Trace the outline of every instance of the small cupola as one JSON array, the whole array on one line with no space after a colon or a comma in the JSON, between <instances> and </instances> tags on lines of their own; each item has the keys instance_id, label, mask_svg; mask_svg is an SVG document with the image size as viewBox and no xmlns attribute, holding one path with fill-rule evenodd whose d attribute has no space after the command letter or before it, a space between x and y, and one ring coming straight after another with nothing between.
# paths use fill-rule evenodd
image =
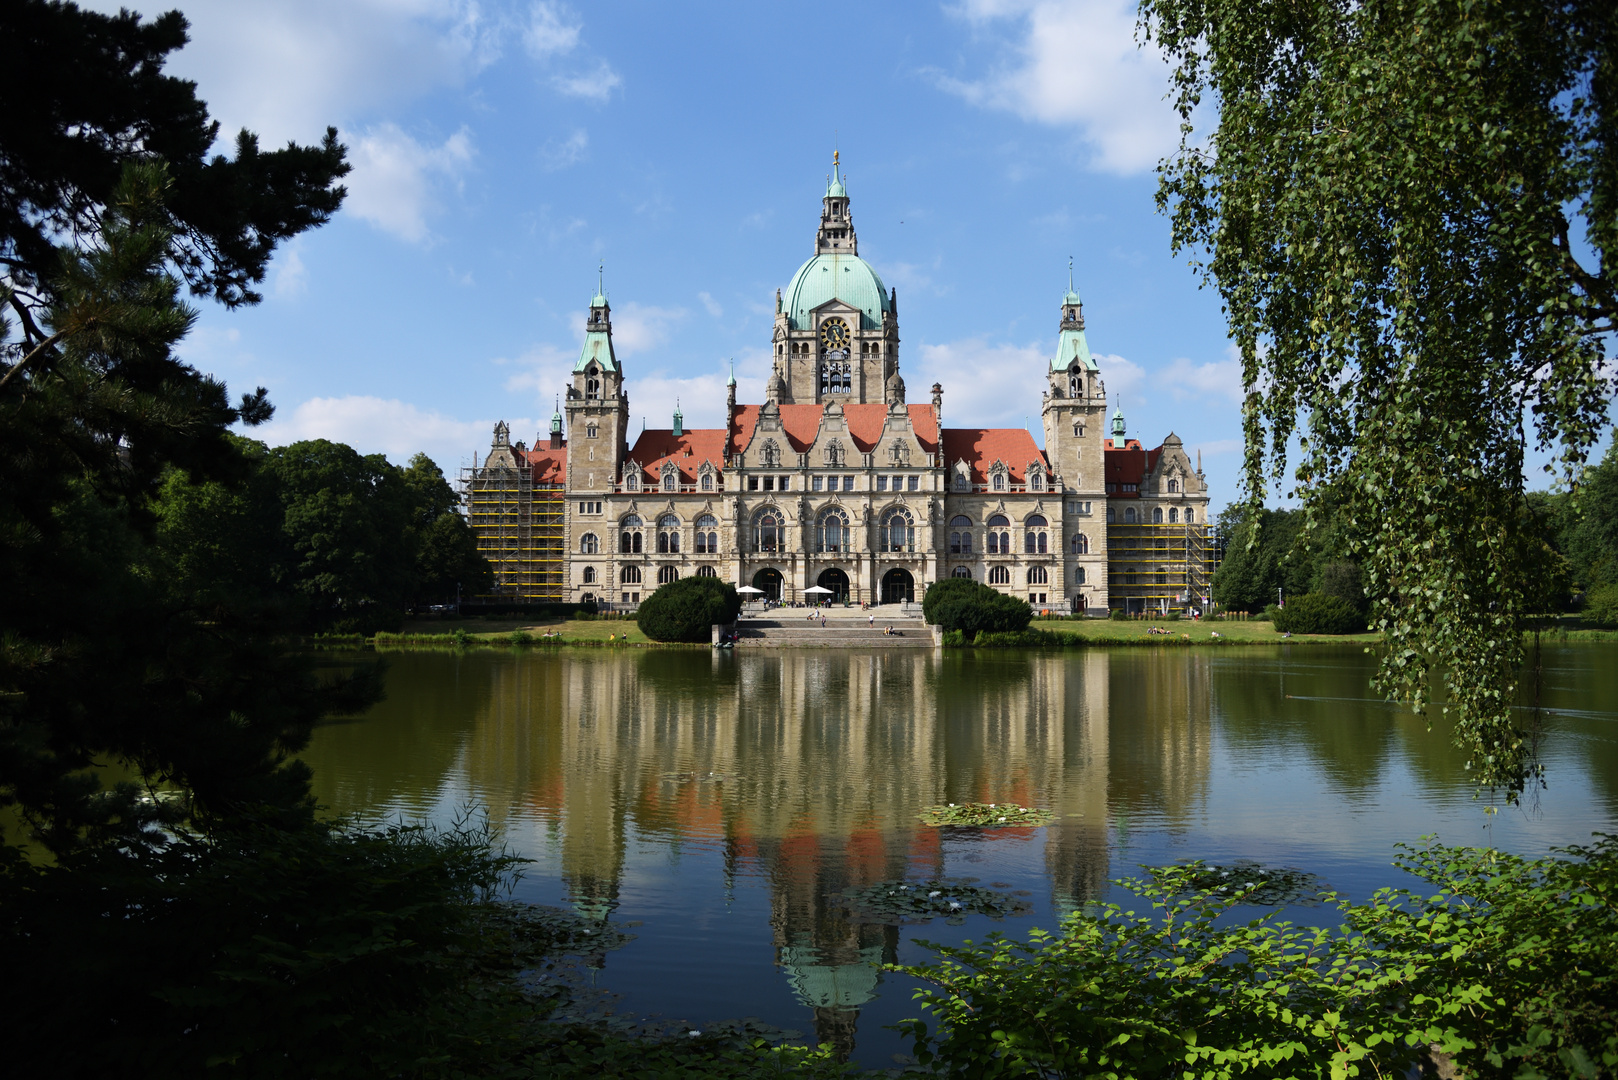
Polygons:
<instances>
[{"instance_id":1,"label":"small cupola","mask_svg":"<svg viewBox=\"0 0 1618 1080\"><path fill-rule=\"evenodd\" d=\"M683 436L683 417L677 398L677 403L676 408L673 414L672 429L672 434L677 438Z\"/></svg>"}]
</instances>

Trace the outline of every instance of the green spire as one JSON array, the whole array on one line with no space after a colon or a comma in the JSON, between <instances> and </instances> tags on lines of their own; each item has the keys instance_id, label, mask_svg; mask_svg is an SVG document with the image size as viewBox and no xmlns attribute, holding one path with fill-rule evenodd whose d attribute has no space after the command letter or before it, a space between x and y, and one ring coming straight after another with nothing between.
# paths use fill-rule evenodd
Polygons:
<instances>
[{"instance_id":1,"label":"green spire","mask_svg":"<svg viewBox=\"0 0 1618 1080\"><path fill-rule=\"evenodd\" d=\"M559 408L559 397L556 403L556 408L551 419L551 434L556 435L561 434L563 429L563 418Z\"/></svg>"},{"instance_id":2,"label":"green spire","mask_svg":"<svg viewBox=\"0 0 1618 1080\"><path fill-rule=\"evenodd\" d=\"M604 261L598 265L598 287L597 294L592 298L590 306L593 308L598 307L604 307L608 306L608 301L604 291Z\"/></svg>"},{"instance_id":3,"label":"green spire","mask_svg":"<svg viewBox=\"0 0 1618 1080\"><path fill-rule=\"evenodd\" d=\"M1073 259L1070 255L1068 267L1069 273L1068 289L1063 299L1064 305L1077 305L1081 303L1081 299L1074 286L1073 275Z\"/></svg>"},{"instance_id":4,"label":"green spire","mask_svg":"<svg viewBox=\"0 0 1618 1080\"><path fill-rule=\"evenodd\" d=\"M826 197L847 197L847 191L840 173L839 151L834 150L834 171L829 181Z\"/></svg>"},{"instance_id":5,"label":"green spire","mask_svg":"<svg viewBox=\"0 0 1618 1080\"><path fill-rule=\"evenodd\" d=\"M730 375L726 386L733 388L737 386L737 381L734 372L734 361L730 360Z\"/></svg>"},{"instance_id":6,"label":"green spire","mask_svg":"<svg viewBox=\"0 0 1618 1080\"><path fill-rule=\"evenodd\" d=\"M1126 424L1120 401L1111 419L1111 428L1115 447L1122 448L1126 441Z\"/></svg>"},{"instance_id":7,"label":"green spire","mask_svg":"<svg viewBox=\"0 0 1618 1080\"><path fill-rule=\"evenodd\" d=\"M676 409L673 415L673 423L672 434L676 437L681 437L683 434L683 415L680 409L677 397Z\"/></svg>"}]
</instances>

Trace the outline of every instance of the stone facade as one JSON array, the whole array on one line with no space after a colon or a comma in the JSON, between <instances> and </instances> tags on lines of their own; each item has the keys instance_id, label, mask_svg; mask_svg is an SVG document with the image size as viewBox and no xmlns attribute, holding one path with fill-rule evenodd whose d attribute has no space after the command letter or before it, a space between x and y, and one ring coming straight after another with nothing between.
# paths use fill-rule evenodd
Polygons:
<instances>
[{"instance_id":1,"label":"stone facade","mask_svg":"<svg viewBox=\"0 0 1618 1080\"><path fill-rule=\"evenodd\" d=\"M555 598L604 601L631 607L662 583L693 574L714 576L788 602L831 598L887 603L919 599L929 584L950 576L973 577L1042 609L1103 614L1110 605L1160 609L1198 604L1205 566L1190 566L1207 519L1207 485L1174 436L1150 452L1123 436L1121 415L1106 438L1106 390L1087 344L1080 298L1070 284L1060 309L1057 356L1050 361L1042 408L1045 450L1023 429L945 428L942 387L934 384L925 404L910 404L900 370L897 298L859 253L846 190L839 176L827 187L813 254L776 298L772 369L763 405L738 404L732 377L723 429L686 429L677 410L672 428L645 430L629 445L623 373L613 350L610 303L600 290L586 315L586 340L547 445L510 444L502 425L482 472L495 465L529 468L565 490L563 585ZM1124 556L1108 557L1121 523L1148 525L1147 517L1176 524L1170 538L1135 528ZM1180 544L1181 566L1154 544L1160 538ZM1114 594L1116 576L1130 577L1132 586Z\"/></svg>"}]
</instances>

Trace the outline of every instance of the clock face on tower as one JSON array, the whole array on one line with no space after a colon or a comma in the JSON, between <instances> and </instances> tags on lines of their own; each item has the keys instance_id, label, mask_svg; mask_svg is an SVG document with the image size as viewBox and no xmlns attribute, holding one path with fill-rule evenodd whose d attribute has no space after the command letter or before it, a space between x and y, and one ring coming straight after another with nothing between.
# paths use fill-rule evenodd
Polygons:
<instances>
[{"instance_id":1,"label":"clock face on tower","mask_svg":"<svg viewBox=\"0 0 1618 1080\"><path fill-rule=\"evenodd\" d=\"M823 322L820 334L820 339L824 348L829 351L843 351L848 349L850 338L849 327L839 318L834 317Z\"/></svg>"}]
</instances>

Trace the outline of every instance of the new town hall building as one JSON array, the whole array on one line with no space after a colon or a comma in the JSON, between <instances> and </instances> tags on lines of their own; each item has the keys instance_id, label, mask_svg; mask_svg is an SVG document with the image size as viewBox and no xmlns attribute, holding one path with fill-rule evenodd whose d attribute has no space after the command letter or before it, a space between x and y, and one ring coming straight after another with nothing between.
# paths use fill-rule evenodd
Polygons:
<instances>
[{"instance_id":1,"label":"new town hall building","mask_svg":"<svg viewBox=\"0 0 1618 1080\"><path fill-rule=\"evenodd\" d=\"M827 597L804 592L817 584L839 600L891 603L919 600L928 585L947 577L971 577L1051 611L1105 614L1107 610L1164 611L1202 605L1209 574L1208 485L1172 433L1154 450L1125 437L1121 412L1107 425L1105 388L1087 342L1080 298L1071 285L1061 301L1057 343L1041 405L1045 450L1024 429L945 426L944 389L935 383L922 401L910 402L901 373L897 296L860 256L845 185L835 171L825 194L813 253L776 297L772 370L763 404L740 404L731 378L723 428L687 429L676 409L671 428L643 430L630 445L628 397L613 345L611 306L598 291L585 318L585 342L548 438L532 448L511 440L502 421L486 460L462 472L462 487L481 549L496 568L496 595L512 599L597 601L632 607L660 584L696 573L754 587L785 603Z\"/></svg>"}]
</instances>

